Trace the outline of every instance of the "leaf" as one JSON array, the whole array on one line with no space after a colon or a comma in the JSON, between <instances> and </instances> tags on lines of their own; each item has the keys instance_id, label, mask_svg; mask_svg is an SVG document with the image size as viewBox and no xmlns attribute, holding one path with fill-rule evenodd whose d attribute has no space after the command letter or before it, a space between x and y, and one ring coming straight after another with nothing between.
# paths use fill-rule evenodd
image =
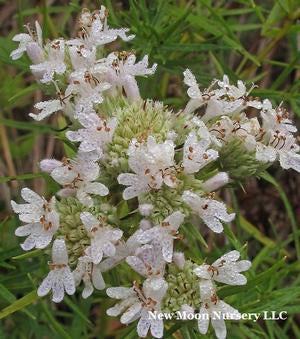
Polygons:
<instances>
[{"instance_id":1,"label":"leaf","mask_svg":"<svg viewBox=\"0 0 300 339\"><path fill-rule=\"evenodd\" d=\"M299 63L300 51L298 51L293 59L288 66L284 68L284 69L280 75L276 77L275 81L272 84L271 88L273 89L277 89L286 79L289 75L294 69L297 64Z\"/></svg>"},{"instance_id":2,"label":"leaf","mask_svg":"<svg viewBox=\"0 0 300 339\"><path fill-rule=\"evenodd\" d=\"M16 297L2 284L0 284L0 296L7 301L11 303L15 301L16 299Z\"/></svg>"},{"instance_id":3,"label":"leaf","mask_svg":"<svg viewBox=\"0 0 300 339\"><path fill-rule=\"evenodd\" d=\"M207 43L185 43L179 44L171 43L167 43L161 47L162 50L171 51L176 51L181 53L184 52L200 52L204 51L221 50L230 50L230 47L223 45L219 45Z\"/></svg>"},{"instance_id":4,"label":"leaf","mask_svg":"<svg viewBox=\"0 0 300 339\"><path fill-rule=\"evenodd\" d=\"M21 260L31 258L42 255L43 253L43 251L39 249L37 249L32 251L16 256L12 257L12 260Z\"/></svg>"},{"instance_id":5,"label":"leaf","mask_svg":"<svg viewBox=\"0 0 300 339\"><path fill-rule=\"evenodd\" d=\"M41 302L44 313L50 324L53 328L55 332L61 336L58 338L71 339L73 338L64 330L64 328L60 324L54 317L51 313L49 309L49 305L45 304L47 303Z\"/></svg>"},{"instance_id":6,"label":"leaf","mask_svg":"<svg viewBox=\"0 0 300 339\"><path fill-rule=\"evenodd\" d=\"M268 281L274 274L279 272L279 268L285 265L286 261L286 257L285 257L280 260L277 261L272 267L265 271L259 274L253 278L248 280L247 284L242 286L227 286L223 287L219 290L218 295L222 298L226 297L227 296L238 294L242 292L249 291L250 289L257 288L258 285L265 281Z\"/></svg>"},{"instance_id":7,"label":"leaf","mask_svg":"<svg viewBox=\"0 0 300 339\"><path fill-rule=\"evenodd\" d=\"M32 303L38 299L38 297L35 290L34 290L20 299L19 299L14 302L9 306L5 308L0 311L0 319L4 318L13 313L17 311L21 310Z\"/></svg>"},{"instance_id":8,"label":"leaf","mask_svg":"<svg viewBox=\"0 0 300 339\"><path fill-rule=\"evenodd\" d=\"M260 242L265 245L271 247L275 247L276 245L276 243L271 239L266 236L260 231L252 224L248 221L242 216L238 216L240 225L243 229ZM230 211L233 212L233 210L229 208Z\"/></svg>"},{"instance_id":9,"label":"leaf","mask_svg":"<svg viewBox=\"0 0 300 339\"><path fill-rule=\"evenodd\" d=\"M10 98L9 98L8 102L11 103L15 102L20 98L29 94L35 91L39 88L38 84L33 84L31 85L26 87L14 95Z\"/></svg>"},{"instance_id":10,"label":"leaf","mask_svg":"<svg viewBox=\"0 0 300 339\"><path fill-rule=\"evenodd\" d=\"M120 219L124 218L125 217L129 214L129 209L128 204L126 200L122 200L117 206L117 214Z\"/></svg>"},{"instance_id":11,"label":"leaf","mask_svg":"<svg viewBox=\"0 0 300 339\"><path fill-rule=\"evenodd\" d=\"M289 288L285 288L273 291L270 293L265 293L261 302L258 306L254 307L252 311L254 312L259 311L269 310L280 311L284 310L284 306L289 304L294 305L295 301L300 295L300 288L298 287L287 287Z\"/></svg>"},{"instance_id":12,"label":"leaf","mask_svg":"<svg viewBox=\"0 0 300 339\"><path fill-rule=\"evenodd\" d=\"M262 178L273 185L277 190L282 200L287 213L289 219L291 223L293 231L295 244L297 255L298 260L300 260L300 251L299 234L298 236L297 231L299 228L293 210L292 206L291 206L287 197L284 191L278 182L267 172L264 172L260 174L261 179Z\"/></svg>"},{"instance_id":13,"label":"leaf","mask_svg":"<svg viewBox=\"0 0 300 339\"><path fill-rule=\"evenodd\" d=\"M16 299L15 295L10 292L3 284L0 284L0 296L5 300L10 303L13 303ZM30 318L35 319L37 318L28 311L29 310L23 309L25 310L20 310L29 316Z\"/></svg>"},{"instance_id":14,"label":"leaf","mask_svg":"<svg viewBox=\"0 0 300 339\"><path fill-rule=\"evenodd\" d=\"M64 302L75 312L79 317L90 325L92 324L90 320L82 313L78 306L77 307L69 297L65 296L64 298Z\"/></svg>"},{"instance_id":15,"label":"leaf","mask_svg":"<svg viewBox=\"0 0 300 339\"><path fill-rule=\"evenodd\" d=\"M49 125L37 124L34 122L29 122L13 120L8 119L0 118L0 124L10 127L23 130L29 130L34 131L37 133L55 133L58 131L53 128L53 127Z\"/></svg>"},{"instance_id":16,"label":"leaf","mask_svg":"<svg viewBox=\"0 0 300 339\"><path fill-rule=\"evenodd\" d=\"M39 172L40 173L35 173L25 174L14 176L6 176L0 177L0 184L3 183L15 180L28 180L40 177L45 177L46 175L45 173Z\"/></svg>"},{"instance_id":17,"label":"leaf","mask_svg":"<svg viewBox=\"0 0 300 339\"><path fill-rule=\"evenodd\" d=\"M268 17L263 24L262 35L269 36L271 31L271 27L275 24L279 22L286 14L282 9L279 2L275 2L275 3Z\"/></svg>"}]
</instances>

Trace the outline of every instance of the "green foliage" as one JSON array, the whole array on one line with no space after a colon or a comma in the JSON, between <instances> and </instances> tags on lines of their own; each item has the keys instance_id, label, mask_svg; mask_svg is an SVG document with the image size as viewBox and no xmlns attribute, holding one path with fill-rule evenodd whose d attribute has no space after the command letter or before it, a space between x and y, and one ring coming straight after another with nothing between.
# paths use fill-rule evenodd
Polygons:
<instances>
[{"instance_id":1,"label":"green foliage","mask_svg":"<svg viewBox=\"0 0 300 339\"><path fill-rule=\"evenodd\" d=\"M64 120L42 123L36 123L27 118L34 101L38 101L39 89L28 72L29 61L25 56L14 63L8 56L15 45L10 39L34 15L41 21L46 40L73 32L74 25L72 19L81 9L80 1L74 0L65 5L65 1L56 1L49 7L46 1L13 1L1 0L1 13L12 4L15 9L4 22L0 42L0 141L0 200L0 338L7 338L127 338L136 338L135 324L123 328L106 316L105 309L112 303L105 298L105 292L97 291L92 298L85 300L78 295L68 298L59 306L52 304L47 297L43 299L37 298L36 288L47 270L47 258L38 250L23 254L13 233L19 222L9 209L7 199L14 198L21 186L34 184L39 187L40 179L47 180L48 193L56 191L56 185L48 178L31 167L47 152L49 142L55 142L55 154L63 154L62 143L67 152L73 152L62 133L66 125ZM189 67L204 87L214 78L226 72L233 81L240 78L248 83L255 82L263 86L252 91L254 96L268 97L278 104L283 100L300 118L300 106L299 25L300 9L298 0L242 0L232 1L194 0L143 0L113 1L107 0L102 2L109 8L111 26L129 27L136 36L126 47L135 50L138 56L149 54L149 61L160 64L154 76L139 81L142 96L161 100L175 108L183 106L187 99L182 83L182 71ZM290 224L286 226L290 231L284 240L279 232L265 234L258 225L254 225L242 216L235 198L240 189L235 187L231 191L233 209L237 214L235 229L224 228L230 242L220 245L218 237L206 238L195 227L183 230L184 235L190 242L189 254L196 260L202 261L209 253L210 261L230 249L237 248L246 256L251 246L250 256L256 256L248 276L248 285L238 287L228 286L220 288L218 295L243 312L261 312L265 310L286 311L290 314L288 320L282 324L274 321L256 323L249 321L227 323L230 338L287 338L300 337L300 330L295 316L300 313L300 249L299 240L300 232L292 205L282 185L267 173L262 172L260 180L274 186L280 196ZM165 338L200 338L195 322L169 323L165 331ZM117 275L114 270L104 278L112 285L118 285L128 279L128 271L125 264ZM126 219L128 206L118 206L118 211L123 223L130 227L130 218ZM98 1L89 1L90 6L99 6ZM14 32L9 31L13 22ZM44 143L37 148L42 139Z\"/></svg>"}]
</instances>

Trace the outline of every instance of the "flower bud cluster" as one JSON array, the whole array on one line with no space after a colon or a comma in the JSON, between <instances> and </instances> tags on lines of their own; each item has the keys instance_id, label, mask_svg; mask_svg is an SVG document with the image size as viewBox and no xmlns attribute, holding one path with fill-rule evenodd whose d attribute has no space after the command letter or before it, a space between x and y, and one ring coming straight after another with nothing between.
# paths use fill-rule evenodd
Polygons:
<instances>
[{"instance_id":1,"label":"flower bud cluster","mask_svg":"<svg viewBox=\"0 0 300 339\"><path fill-rule=\"evenodd\" d=\"M73 158L45 159L40 162L41 170L49 174L62 188L49 201L25 187L20 193L26 204L12 203L12 207L24 224L16 229L16 236L27 237L21 246L24 250L52 248L52 259L49 265L49 273L38 289L38 295L43 296L52 291L52 301L61 302L65 294L74 295L77 286L83 284L82 297L87 298L97 289L104 289L106 285L104 272L126 266L128 270L135 271L136 281L124 281L124 286L107 288L107 295L121 301L106 311L109 316L119 316L124 325L137 320L138 336L145 337L149 331L156 338L163 337L163 320L149 318L149 311L174 311L182 309L208 314L207 321L198 320L199 333L206 333L209 325L209 317L216 311L239 313L235 309L217 298L216 282L234 285L246 284L246 277L239 273L250 269L250 261L238 261L240 253L232 250L210 265L185 260L183 253L177 251L189 245L183 237L182 230L198 220L200 233L203 224L215 233L222 233L224 223L232 222L236 214L228 212L225 204L217 198L216 191L229 182L236 182L246 177L257 175L278 159L283 169L293 168L300 173L300 155L294 134L296 130L283 107L273 108L270 101L252 98L243 81L238 81L237 86L230 84L226 74L221 81L214 80L207 89L201 91L194 76L188 69L184 72L184 82L188 87L189 102L184 109L176 113L159 102L141 98L136 76L148 76L154 73L157 64L149 67L147 55L139 62L133 52L113 52L107 55L105 45L119 38L127 42L135 37L125 29L112 29L107 24L107 9L103 6L97 11L83 10L79 20L80 28L77 37L69 40L61 38L44 43L40 26L36 22L36 32L15 35L14 39L20 46L10 54L13 59L20 58L25 51L32 61L31 70L38 82L54 93L53 98L36 104L37 114L29 113L32 118L38 121L60 111L70 123L65 135L77 151ZM226 338L226 329L224 321L212 323L218 338Z\"/></svg>"}]
</instances>

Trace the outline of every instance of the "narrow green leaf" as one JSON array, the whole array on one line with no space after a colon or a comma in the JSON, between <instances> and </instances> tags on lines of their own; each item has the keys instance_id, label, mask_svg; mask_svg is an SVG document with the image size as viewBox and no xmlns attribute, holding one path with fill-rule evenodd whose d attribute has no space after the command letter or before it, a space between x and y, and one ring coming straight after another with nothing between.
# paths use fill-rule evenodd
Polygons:
<instances>
[{"instance_id":1,"label":"narrow green leaf","mask_svg":"<svg viewBox=\"0 0 300 339\"><path fill-rule=\"evenodd\" d=\"M8 101L11 103L11 102L15 102L20 98L31 93L35 91L39 88L38 84L33 84L27 87L26 87L11 97Z\"/></svg>"},{"instance_id":2,"label":"narrow green leaf","mask_svg":"<svg viewBox=\"0 0 300 339\"><path fill-rule=\"evenodd\" d=\"M73 302L70 297L65 296L64 299L64 301L74 312L75 313L83 320L90 325L92 324L91 322L81 311Z\"/></svg>"},{"instance_id":3,"label":"narrow green leaf","mask_svg":"<svg viewBox=\"0 0 300 339\"><path fill-rule=\"evenodd\" d=\"M300 249L299 236L297 232L299 228L293 210L292 206L290 204L286 194L279 183L268 173L266 171L259 175L265 180L273 185L277 190L280 195L281 198L285 207L287 214L292 226L294 237L295 244L297 255L298 260L300 261Z\"/></svg>"},{"instance_id":4,"label":"narrow green leaf","mask_svg":"<svg viewBox=\"0 0 300 339\"><path fill-rule=\"evenodd\" d=\"M53 134L57 132L52 126L48 125L38 124L34 122L30 122L13 120L8 119L0 118L0 124L10 127L23 130L29 130L34 131L41 134L44 133L53 133Z\"/></svg>"},{"instance_id":5,"label":"narrow green leaf","mask_svg":"<svg viewBox=\"0 0 300 339\"><path fill-rule=\"evenodd\" d=\"M31 292L20 299L19 299L14 302L9 306L5 308L0 311L0 319L4 318L13 313L17 311L21 310L25 307L29 305L38 299L38 297L36 293L36 291L33 291Z\"/></svg>"},{"instance_id":6,"label":"narrow green leaf","mask_svg":"<svg viewBox=\"0 0 300 339\"><path fill-rule=\"evenodd\" d=\"M50 311L49 305L45 304L47 303L42 302L42 307L45 315L49 322L52 326L55 331L60 337L58 338L71 339L72 339L70 335L66 332L62 326L54 317Z\"/></svg>"},{"instance_id":7,"label":"narrow green leaf","mask_svg":"<svg viewBox=\"0 0 300 339\"><path fill-rule=\"evenodd\" d=\"M13 176L5 176L0 178L0 183L3 183L15 180L28 180L40 177L44 177L47 175L44 173L40 172L38 173L22 174L23 175Z\"/></svg>"},{"instance_id":8,"label":"narrow green leaf","mask_svg":"<svg viewBox=\"0 0 300 339\"><path fill-rule=\"evenodd\" d=\"M11 304L16 301L16 299L15 295L10 292L3 284L0 284L0 296L9 303ZM21 312L23 312L29 316L30 318L35 319L37 318L33 315L27 310L26 309L22 309Z\"/></svg>"},{"instance_id":9,"label":"narrow green leaf","mask_svg":"<svg viewBox=\"0 0 300 339\"><path fill-rule=\"evenodd\" d=\"M43 251L39 249L37 249L32 251L13 257L11 258L14 260L21 260L31 258L42 255L43 253Z\"/></svg>"}]
</instances>

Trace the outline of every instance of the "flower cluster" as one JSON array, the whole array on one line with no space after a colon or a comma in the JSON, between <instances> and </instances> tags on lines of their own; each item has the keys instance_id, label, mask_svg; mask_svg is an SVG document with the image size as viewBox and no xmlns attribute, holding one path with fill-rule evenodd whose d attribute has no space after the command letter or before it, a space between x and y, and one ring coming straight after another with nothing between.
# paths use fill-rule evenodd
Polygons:
<instances>
[{"instance_id":1,"label":"flower cluster","mask_svg":"<svg viewBox=\"0 0 300 339\"><path fill-rule=\"evenodd\" d=\"M243 285L248 281L242 273L252 266L248 260L238 261L240 254L236 249L224 255L212 264L187 260L179 249L189 245L183 235L183 229L188 230L191 223L200 233L204 224L214 233L223 232L223 224L232 222L236 214L229 213L225 204L219 200L216 191L223 186L260 173L278 159L283 169L292 168L300 173L300 157L295 135L296 129L282 105L274 109L269 99L263 100L249 96L253 88L247 89L242 81L232 86L225 74L222 81L214 80L208 88L201 90L194 75L187 69L184 73L184 82L188 87L187 93L190 99L184 110L175 113L161 103L141 98L136 77L154 74L156 63L149 68L147 55L139 62L133 52L113 52L105 56L105 45L119 38L126 42L134 38L125 28L113 29L108 26L106 9L102 6L98 11L83 10L79 20L80 29L76 38L66 40L62 38L44 43L40 26L36 22L36 31L17 35L12 39L20 44L11 54L12 59L20 58L25 51L32 62L31 70L38 82L48 87L48 93L53 93L53 98L34 104L38 113L29 113L32 118L39 121L55 113L64 114L69 123L65 136L77 151L73 157L60 160L46 159L40 162L40 169L49 174L62 188L49 201L25 187L20 194L27 204L18 204L12 200L12 208L25 225L18 227L15 234L27 238L21 246L24 250L52 248L52 260L49 264L49 273L38 289L38 295L43 296L52 291L52 301L61 302L65 292L71 296L83 281L82 297L87 298L97 289L102 291L107 285L105 272L116 268L122 263L132 270L135 281L124 281L124 286L106 288L107 296L121 301L106 311L109 316L121 316L121 323L128 324L137 320L138 336L146 337L149 330L156 339L163 337L164 326L162 320L149 318L149 311L182 310L209 315L198 320L199 331L203 334L207 332L210 318L217 337L226 338L225 320L214 320L213 312L240 314L236 310L218 298L216 282L231 285ZM176 283L183 290L178 298L173 287Z\"/></svg>"}]
</instances>

